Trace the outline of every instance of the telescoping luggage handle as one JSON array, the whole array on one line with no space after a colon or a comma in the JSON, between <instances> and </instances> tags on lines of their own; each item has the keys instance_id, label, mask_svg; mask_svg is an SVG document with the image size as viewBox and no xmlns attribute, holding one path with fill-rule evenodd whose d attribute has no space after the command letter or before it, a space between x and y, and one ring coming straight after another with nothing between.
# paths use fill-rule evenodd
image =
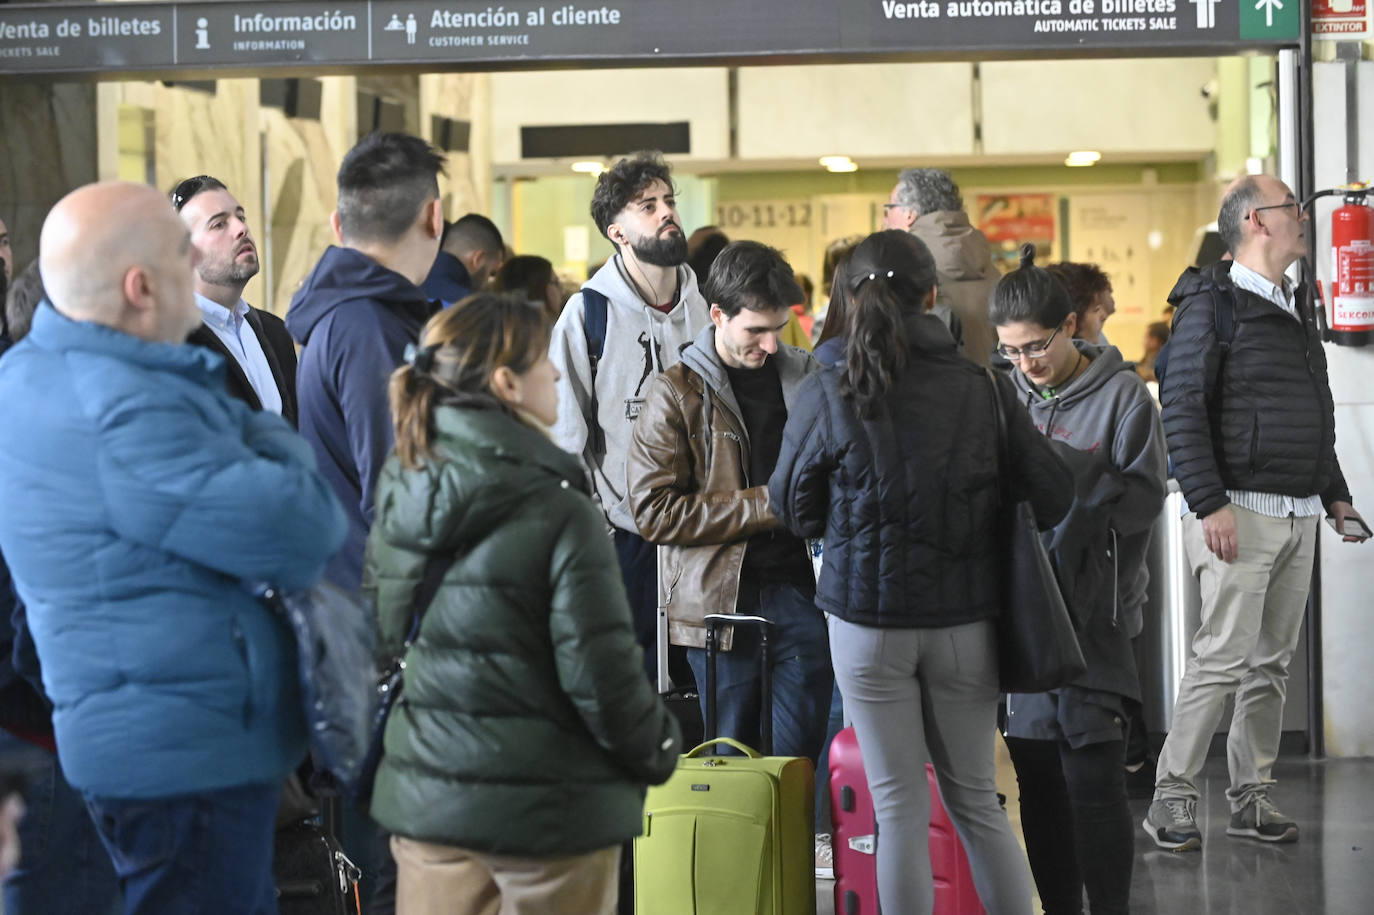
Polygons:
<instances>
[{"instance_id":1,"label":"telescoping luggage handle","mask_svg":"<svg viewBox=\"0 0 1374 915\"><path fill-rule=\"evenodd\" d=\"M765 757L773 753L772 714L772 697L771 672L769 662L769 633L772 623L764 617L755 615L719 614L705 614L706 634L705 732L708 736L718 734L716 683L717 631L721 625L749 625L757 627L760 634L759 643L759 655L761 674L760 724L761 752Z\"/></svg>"}]
</instances>

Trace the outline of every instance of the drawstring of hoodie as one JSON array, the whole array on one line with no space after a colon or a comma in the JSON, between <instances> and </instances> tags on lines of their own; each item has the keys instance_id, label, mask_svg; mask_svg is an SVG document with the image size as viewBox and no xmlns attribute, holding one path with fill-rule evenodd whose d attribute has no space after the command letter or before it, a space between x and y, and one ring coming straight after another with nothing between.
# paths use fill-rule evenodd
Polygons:
<instances>
[{"instance_id":1,"label":"drawstring of hoodie","mask_svg":"<svg viewBox=\"0 0 1374 915\"><path fill-rule=\"evenodd\" d=\"M645 300L638 286L628 274L618 253L615 257L616 268L622 279L637 295L641 300L641 312L645 320L650 362L654 374L660 374L664 369L660 356L661 341L656 333L656 322L652 315L660 312ZM674 307L682 303L685 298L685 279L679 266L676 270L678 295ZM689 308L683 306L683 310L687 340L694 340Z\"/></svg>"}]
</instances>

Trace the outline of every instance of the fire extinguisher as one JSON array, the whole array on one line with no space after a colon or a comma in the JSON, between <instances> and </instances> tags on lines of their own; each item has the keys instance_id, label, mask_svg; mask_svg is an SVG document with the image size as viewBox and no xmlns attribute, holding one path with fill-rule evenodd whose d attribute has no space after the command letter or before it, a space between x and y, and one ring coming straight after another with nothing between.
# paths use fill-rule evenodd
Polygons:
<instances>
[{"instance_id":1,"label":"fire extinguisher","mask_svg":"<svg viewBox=\"0 0 1374 915\"><path fill-rule=\"evenodd\" d=\"M1333 211L1331 228L1332 248L1330 333L1332 341L1344 345L1362 346L1374 341L1374 208L1367 204L1365 190L1345 193L1343 205Z\"/></svg>"}]
</instances>

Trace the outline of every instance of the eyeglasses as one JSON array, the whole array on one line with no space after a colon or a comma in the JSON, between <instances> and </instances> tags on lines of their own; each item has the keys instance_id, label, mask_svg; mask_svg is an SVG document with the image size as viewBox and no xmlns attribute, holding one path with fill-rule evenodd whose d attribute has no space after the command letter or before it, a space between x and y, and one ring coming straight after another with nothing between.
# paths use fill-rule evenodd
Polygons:
<instances>
[{"instance_id":1,"label":"eyeglasses","mask_svg":"<svg viewBox=\"0 0 1374 915\"><path fill-rule=\"evenodd\" d=\"M1294 208L1294 219L1300 219L1302 214L1301 204L1297 201L1291 201L1285 203L1255 207L1247 214L1246 218L1249 219L1253 214L1265 210Z\"/></svg>"},{"instance_id":2,"label":"eyeglasses","mask_svg":"<svg viewBox=\"0 0 1374 915\"><path fill-rule=\"evenodd\" d=\"M1040 359L1047 355L1050 346L1057 335L1063 328L1064 324L1062 322L1044 342L1032 343L1023 348L1010 347L1000 343L995 348L997 353L1009 361L1015 362L1024 357L1030 359Z\"/></svg>"},{"instance_id":3,"label":"eyeglasses","mask_svg":"<svg viewBox=\"0 0 1374 915\"><path fill-rule=\"evenodd\" d=\"M177 184L169 196L173 209L179 212L189 200L205 190L217 189L224 186L219 180L207 175L202 175L186 179Z\"/></svg>"},{"instance_id":4,"label":"eyeglasses","mask_svg":"<svg viewBox=\"0 0 1374 915\"><path fill-rule=\"evenodd\" d=\"M894 209L907 209L903 205L892 203L886 203L881 206L885 214Z\"/></svg>"}]
</instances>

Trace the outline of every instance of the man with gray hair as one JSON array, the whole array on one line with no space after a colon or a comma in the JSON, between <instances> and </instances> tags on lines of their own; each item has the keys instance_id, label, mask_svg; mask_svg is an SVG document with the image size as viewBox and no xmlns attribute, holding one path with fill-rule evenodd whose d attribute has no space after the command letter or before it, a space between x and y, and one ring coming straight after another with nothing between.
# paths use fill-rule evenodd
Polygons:
<instances>
[{"instance_id":1,"label":"man with gray hair","mask_svg":"<svg viewBox=\"0 0 1374 915\"><path fill-rule=\"evenodd\" d=\"M1292 191L1276 177L1261 175L1241 177L1227 188L1218 217L1219 231L1234 259L1184 271L1168 300L1176 306L1168 367L1161 385L1162 417L1175 475L1188 505L1183 524L1185 552L1202 593L1201 622L1177 695L1170 732L1159 756L1154 797L1143 825L1158 846L1182 852L1202 846L1195 810L1201 795L1196 782L1228 697L1235 695L1227 746L1230 819L1226 834L1275 843L1296 841L1299 827L1270 801L1289 666L1298 641L1311 582L1318 525L1323 509L1344 541L1363 541L1369 534L1354 507L1335 452L1334 410L1324 353L1307 289L1293 286L1284 271L1306 252L1307 217Z\"/></svg>"},{"instance_id":2,"label":"man with gray hair","mask_svg":"<svg viewBox=\"0 0 1374 915\"><path fill-rule=\"evenodd\" d=\"M985 235L970 224L958 187L949 172L934 167L902 170L884 208L884 227L910 232L927 246L935 258L938 282L936 307L931 311L946 320L966 357L981 365L987 366L998 338L987 317L988 299L1000 275L993 262L991 247ZM945 309L952 313L954 321L939 313Z\"/></svg>"}]
</instances>

